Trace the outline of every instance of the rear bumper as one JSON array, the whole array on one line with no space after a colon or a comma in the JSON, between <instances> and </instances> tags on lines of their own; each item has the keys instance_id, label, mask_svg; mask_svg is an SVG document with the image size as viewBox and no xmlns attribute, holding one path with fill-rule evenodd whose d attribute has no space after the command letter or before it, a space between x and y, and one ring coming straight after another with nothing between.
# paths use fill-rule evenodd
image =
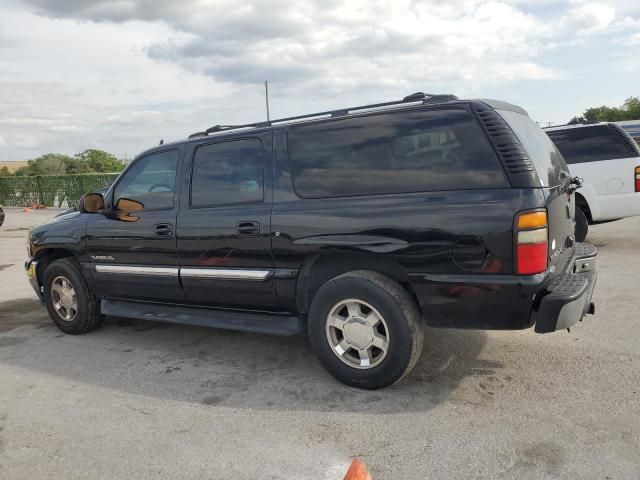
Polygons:
<instances>
[{"instance_id":1,"label":"rear bumper","mask_svg":"<svg viewBox=\"0 0 640 480\"><path fill-rule=\"evenodd\" d=\"M591 300L596 281L597 275L595 268L596 264L597 250L593 245L586 243L577 243L575 247L576 252L572 263L562 276L549 284L541 294L539 301L531 314L533 323L535 323L535 331L539 333L547 333L568 328L578 322L587 314L595 313L595 307Z\"/></svg>"},{"instance_id":2,"label":"rear bumper","mask_svg":"<svg viewBox=\"0 0 640 480\"><path fill-rule=\"evenodd\" d=\"M586 314L594 311L591 300L596 280L596 248L588 243L575 243L572 260L568 261L560 278L548 279L548 272L532 275L472 274L453 275L449 274L408 274L427 324L434 327L503 330L519 330L534 327L536 331L543 333L566 328L576 323Z\"/></svg>"},{"instance_id":3,"label":"rear bumper","mask_svg":"<svg viewBox=\"0 0 640 480\"><path fill-rule=\"evenodd\" d=\"M39 281L37 275L37 269L38 261L31 259L27 259L24 264L28 280L41 301L43 301L43 296Z\"/></svg>"}]
</instances>

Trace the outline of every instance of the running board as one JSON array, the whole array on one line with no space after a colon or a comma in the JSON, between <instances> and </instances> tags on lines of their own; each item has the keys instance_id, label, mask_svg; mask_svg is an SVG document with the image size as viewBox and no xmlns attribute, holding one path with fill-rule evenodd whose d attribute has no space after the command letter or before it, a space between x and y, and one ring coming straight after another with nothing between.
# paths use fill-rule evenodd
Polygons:
<instances>
[{"instance_id":1,"label":"running board","mask_svg":"<svg viewBox=\"0 0 640 480\"><path fill-rule=\"evenodd\" d=\"M128 318L217 328L269 334L287 336L294 335L306 330L306 323L297 317L284 314L275 314L259 312L244 312L197 307L105 299L101 299L101 313L105 315Z\"/></svg>"}]
</instances>

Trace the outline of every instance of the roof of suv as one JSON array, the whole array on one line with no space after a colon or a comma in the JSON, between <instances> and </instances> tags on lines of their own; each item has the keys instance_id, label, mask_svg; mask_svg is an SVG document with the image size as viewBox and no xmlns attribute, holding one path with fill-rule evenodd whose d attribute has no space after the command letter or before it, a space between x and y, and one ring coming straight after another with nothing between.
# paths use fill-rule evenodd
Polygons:
<instances>
[{"instance_id":1,"label":"roof of suv","mask_svg":"<svg viewBox=\"0 0 640 480\"><path fill-rule=\"evenodd\" d=\"M544 131L554 131L571 129L582 128L588 128L597 126L608 125L617 125L613 122L589 122L591 123L570 124L560 125L548 127L543 128Z\"/></svg>"},{"instance_id":2,"label":"roof of suv","mask_svg":"<svg viewBox=\"0 0 640 480\"><path fill-rule=\"evenodd\" d=\"M543 128L543 130L549 131L570 129L575 128L584 128L596 126L601 125L614 125L622 128L628 131L635 130L640 131L640 120L628 120L626 121L596 122L592 122L576 124L570 124L560 125L548 127Z\"/></svg>"},{"instance_id":3,"label":"roof of suv","mask_svg":"<svg viewBox=\"0 0 640 480\"><path fill-rule=\"evenodd\" d=\"M455 95L443 94L425 94L421 92L417 92L398 101L387 102L309 114L241 125L217 125L204 131L191 134L188 138L158 145L141 152L144 153L161 148L199 141L213 135L230 135L245 131L260 132L276 127L304 123L310 123L372 113L391 112L411 107L424 105L455 104L467 103L475 101L483 103L494 109L508 110L528 116L527 112L520 107L503 101L490 99L458 99Z\"/></svg>"},{"instance_id":4,"label":"roof of suv","mask_svg":"<svg viewBox=\"0 0 640 480\"><path fill-rule=\"evenodd\" d=\"M614 122L621 127L626 131L633 137L640 137L640 120L630 120L626 121Z\"/></svg>"}]
</instances>

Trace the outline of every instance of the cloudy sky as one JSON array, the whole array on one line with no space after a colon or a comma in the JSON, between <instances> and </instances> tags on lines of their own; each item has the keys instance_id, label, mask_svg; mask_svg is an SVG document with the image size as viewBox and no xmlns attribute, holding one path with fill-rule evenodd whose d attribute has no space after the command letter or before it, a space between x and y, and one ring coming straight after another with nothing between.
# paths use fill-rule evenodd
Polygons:
<instances>
[{"instance_id":1,"label":"cloudy sky","mask_svg":"<svg viewBox=\"0 0 640 480\"><path fill-rule=\"evenodd\" d=\"M624 0L357 0L340 2L332 0L0 0L0 160L28 159L49 152L75 153L88 148L100 148L128 158L163 139L174 140L216 124L258 121L265 118L263 80L270 80L272 118L327 109L397 99L416 91L453 94L468 98L488 97L506 100L524 107L538 121L561 123L588 107L602 104L619 105L630 95L640 95L640 1Z\"/></svg>"}]
</instances>

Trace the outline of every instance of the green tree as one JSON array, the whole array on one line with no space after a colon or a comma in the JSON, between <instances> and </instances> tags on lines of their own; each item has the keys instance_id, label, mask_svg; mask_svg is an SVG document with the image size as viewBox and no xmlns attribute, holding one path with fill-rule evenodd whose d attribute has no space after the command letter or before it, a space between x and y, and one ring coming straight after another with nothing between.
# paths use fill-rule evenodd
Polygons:
<instances>
[{"instance_id":1,"label":"green tree","mask_svg":"<svg viewBox=\"0 0 640 480\"><path fill-rule=\"evenodd\" d=\"M72 157L61 154L49 153L27 162L27 166L21 167L15 171L15 176L55 175L93 173L116 173L122 171L124 164L113 155L103 151L94 149L88 149Z\"/></svg>"},{"instance_id":2,"label":"green tree","mask_svg":"<svg viewBox=\"0 0 640 480\"><path fill-rule=\"evenodd\" d=\"M640 98L636 97L629 97L625 102L623 107L626 111L629 118L627 119L631 120L640 119Z\"/></svg>"},{"instance_id":3,"label":"green tree","mask_svg":"<svg viewBox=\"0 0 640 480\"><path fill-rule=\"evenodd\" d=\"M2 166L4 167L0 168L0 176L10 176L11 174L11 173L7 166Z\"/></svg>"},{"instance_id":4,"label":"green tree","mask_svg":"<svg viewBox=\"0 0 640 480\"><path fill-rule=\"evenodd\" d=\"M95 149L88 149L74 156L76 171L72 173L87 173L91 172L106 173L113 173L122 171L124 167L123 162L118 159L113 155L104 151Z\"/></svg>"},{"instance_id":5,"label":"green tree","mask_svg":"<svg viewBox=\"0 0 640 480\"><path fill-rule=\"evenodd\" d=\"M613 121L636 120L640 120L640 98L636 97L630 97L625 100L623 106L619 107L600 106L587 109L581 116L574 117L567 123L571 124L587 122L600 122Z\"/></svg>"},{"instance_id":6,"label":"green tree","mask_svg":"<svg viewBox=\"0 0 640 480\"><path fill-rule=\"evenodd\" d=\"M20 167L14 171L14 175L17 176L25 176L29 175L29 166L22 166L24 167Z\"/></svg>"},{"instance_id":7,"label":"green tree","mask_svg":"<svg viewBox=\"0 0 640 480\"><path fill-rule=\"evenodd\" d=\"M57 175L66 173L66 169L67 161L72 159L70 157L60 154L49 153L32 160L29 160L27 165L16 170L15 174L19 176L24 175Z\"/></svg>"},{"instance_id":8,"label":"green tree","mask_svg":"<svg viewBox=\"0 0 640 480\"><path fill-rule=\"evenodd\" d=\"M37 164L37 169L40 174L47 175L60 175L66 173L66 167L67 161L71 158L65 155L49 153L37 158L33 161L36 166Z\"/></svg>"}]
</instances>

